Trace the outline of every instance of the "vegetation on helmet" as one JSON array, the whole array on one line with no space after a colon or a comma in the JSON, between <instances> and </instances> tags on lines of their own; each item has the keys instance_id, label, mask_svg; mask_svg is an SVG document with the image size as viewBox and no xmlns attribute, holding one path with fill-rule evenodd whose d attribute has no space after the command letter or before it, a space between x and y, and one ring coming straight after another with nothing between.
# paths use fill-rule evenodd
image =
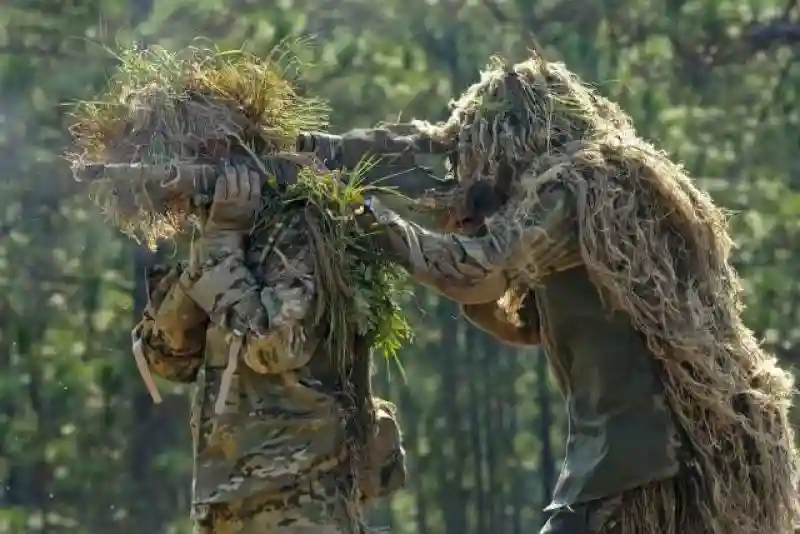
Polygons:
<instances>
[{"instance_id":1,"label":"vegetation on helmet","mask_svg":"<svg viewBox=\"0 0 800 534\"><path fill-rule=\"evenodd\" d=\"M261 156L293 154L299 133L326 127L328 104L299 94L288 74L294 63L288 53L276 52L264 59L244 52L189 48L176 53L157 47L144 50L128 49L119 54L119 68L98 100L78 103L71 131L75 143L68 158L73 164L215 164L222 160L239 160L262 171ZM254 224L253 237L283 222L298 220L296 213L300 210L317 262L317 320L330 326L327 335L332 358L344 363L350 356L352 335L370 335L372 347L392 356L411 334L399 304L402 272L379 253L353 219L349 208L371 189L358 178L370 163L366 162L344 183L340 174L312 164L300 168L296 182L285 188L265 187L263 207ZM132 179L124 183L103 179L91 182L91 194L121 230L152 245L159 239L170 238L187 229L187 223L199 222L190 197L154 194L154 181Z\"/></svg>"},{"instance_id":2,"label":"vegetation on helmet","mask_svg":"<svg viewBox=\"0 0 800 534\"><path fill-rule=\"evenodd\" d=\"M274 53L265 60L241 51L222 51L190 47L177 53L156 47L142 50L133 47L118 53L119 67L99 99L79 103L74 111L75 120L70 129L75 146L67 156L72 163L217 164L221 159L246 158L256 164L260 154L272 154L293 150L296 137L302 131L325 127L328 109L324 102L299 95L287 75L292 64L288 54ZM176 198L161 194L156 195L143 183L130 182L120 191L119 184L101 181L92 184L91 193L120 228L130 235L143 238L149 242L174 235L182 229L191 213L187 198Z\"/></svg>"}]
</instances>

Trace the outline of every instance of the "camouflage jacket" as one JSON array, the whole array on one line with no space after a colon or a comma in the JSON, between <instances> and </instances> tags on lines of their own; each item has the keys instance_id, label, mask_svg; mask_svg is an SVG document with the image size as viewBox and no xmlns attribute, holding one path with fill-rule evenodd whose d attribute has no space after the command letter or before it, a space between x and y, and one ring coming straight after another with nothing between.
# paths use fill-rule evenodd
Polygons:
<instances>
[{"instance_id":1,"label":"camouflage jacket","mask_svg":"<svg viewBox=\"0 0 800 534\"><path fill-rule=\"evenodd\" d=\"M565 460L550 508L564 507L619 494L626 490L673 476L677 471L675 426L664 400L656 362L639 333L633 327L627 315L608 310L582 264L577 245L578 222L572 193L556 185L539 193L537 203L521 206L512 201L485 222L485 233L477 237L432 232L404 219L377 202L371 206L372 215L385 229L382 245L402 259L416 280L461 304L472 322L500 338L518 344L543 343L558 386L566 399L569 418L569 433ZM517 329L504 324L501 315L490 312L512 283L527 288L526 304L520 312L524 323ZM538 325L538 333L531 332L530 325Z\"/></svg>"},{"instance_id":2,"label":"camouflage jacket","mask_svg":"<svg viewBox=\"0 0 800 534\"><path fill-rule=\"evenodd\" d=\"M252 243L241 260L233 256L221 260L232 267L222 274L237 277L236 292L259 291L261 308L252 314L266 314L269 333L258 338L213 322L187 320L191 303L182 288L198 283L197 274L186 272L178 265L167 278L169 282L134 331L134 346L152 372L166 379L181 382L197 382L191 425L194 442L194 501L198 504L230 501L258 493L291 493L307 479L342 468L347 456L344 408L320 338L325 325L314 324L314 262L301 224L288 225L277 239L273 234L264 241ZM350 132L340 136L312 132L297 139L299 151L314 151L332 166L353 170L367 158L373 158L367 180L387 180L406 197L416 198L445 184L417 162L415 153L447 150L419 138L378 128ZM382 496L403 485L405 478L404 453L392 405L373 398L376 409L375 428L368 432L357 469L360 496L367 499ZM208 278L221 269L211 268L201 282L208 288L221 286ZM237 300L237 295L207 295L208 300ZM392 205L403 212L402 203Z\"/></svg>"},{"instance_id":3,"label":"camouflage jacket","mask_svg":"<svg viewBox=\"0 0 800 534\"><path fill-rule=\"evenodd\" d=\"M165 297L154 298L134 332L135 346L152 372L168 380L197 383L191 421L194 449L194 505L228 502L256 495L274 495L276 499L289 499L315 477L331 474L346 480L352 469L357 469L358 493L362 500L382 496L403 485L405 478L404 452L392 406L378 400L374 427L367 432L366 448L355 467L348 462L347 406L342 403L341 386L329 370L326 348L320 341L325 325L315 324L314 260L299 218L249 246L238 267L228 271L238 277L235 291L257 291L269 324L267 335L256 338L247 332L238 333L209 321L192 321L185 310L191 305L184 289L194 283L203 283L208 287L232 286L202 279L206 276L219 276L219 269L198 274L176 266ZM212 299L236 299L228 294L208 296Z\"/></svg>"}]
</instances>

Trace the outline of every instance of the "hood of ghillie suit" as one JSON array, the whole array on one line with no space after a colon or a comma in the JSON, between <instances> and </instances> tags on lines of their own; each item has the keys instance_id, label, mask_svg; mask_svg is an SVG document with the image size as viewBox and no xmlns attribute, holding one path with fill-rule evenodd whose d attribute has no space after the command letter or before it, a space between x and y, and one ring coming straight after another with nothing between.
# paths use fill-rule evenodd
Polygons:
<instances>
[{"instance_id":1,"label":"hood of ghillie suit","mask_svg":"<svg viewBox=\"0 0 800 534\"><path fill-rule=\"evenodd\" d=\"M688 177L684 169L637 135L628 116L620 108L594 92L564 66L535 57L514 66L495 58L481 75L481 79L454 102L450 119L440 124L418 123L418 127L438 140L454 143L453 170L467 191L476 182L489 181L524 218L545 188L561 187L570 193L576 205L579 256L606 303L628 314L661 365L666 400L683 435L687 458L677 479L643 488L626 501L621 534L723 534L790 533L799 517L796 488L798 458L788 417L794 380L759 344L742 320L741 286L729 260L732 246L726 213ZM521 291L537 281L532 275Z\"/></svg>"},{"instance_id":2,"label":"hood of ghillie suit","mask_svg":"<svg viewBox=\"0 0 800 534\"><path fill-rule=\"evenodd\" d=\"M70 129L74 144L67 158L73 164L113 163L176 164L218 164L222 159L241 158L258 167L258 156L292 152L300 132L323 129L327 121L328 105L320 100L298 94L290 76L285 51L277 50L263 58L240 51L219 52L215 50L191 47L176 52L155 47L146 49L128 49L118 53L119 64L105 91L92 101L79 103L74 112L75 120ZM90 191L122 231L152 242L157 239L173 237L187 229L186 197L169 199L159 192L155 194L138 183L133 195L118 195L107 183L100 181Z\"/></svg>"},{"instance_id":3,"label":"hood of ghillie suit","mask_svg":"<svg viewBox=\"0 0 800 534\"><path fill-rule=\"evenodd\" d=\"M549 63L537 56L514 66L500 58L493 58L481 75L480 81L469 87L464 94L451 103L452 115L443 123L435 124L416 122L417 127L438 141L455 147L450 164L454 176L466 186L476 181L499 181L511 174L518 175L541 155L562 151L570 142L610 131L626 131L632 129L630 119L613 103L601 97L590 88L581 83L563 64Z\"/></svg>"}]
</instances>

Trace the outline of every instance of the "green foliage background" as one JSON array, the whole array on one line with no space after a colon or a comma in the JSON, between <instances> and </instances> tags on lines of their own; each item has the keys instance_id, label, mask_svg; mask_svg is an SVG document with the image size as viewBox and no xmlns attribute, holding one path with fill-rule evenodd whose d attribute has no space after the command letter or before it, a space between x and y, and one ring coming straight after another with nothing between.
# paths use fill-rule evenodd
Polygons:
<instances>
[{"instance_id":1,"label":"green foliage background","mask_svg":"<svg viewBox=\"0 0 800 534\"><path fill-rule=\"evenodd\" d=\"M129 331L143 302L142 268L157 259L110 229L69 179L67 167L58 155L67 144L65 103L89 97L101 88L115 60L99 43L130 42L181 47L200 35L224 47L242 46L258 54L291 36L311 36L312 46L305 51L307 90L332 101L335 131L401 117L442 118L448 100L472 81L491 52L523 57L532 33L551 59L559 58L632 113L641 132L682 161L735 215L738 266L746 280L749 324L789 366L799 360L800 238L800 12L795 1L775 0L433 0L422 2L346 0L81 0L4 0L0 13L0 534L186 533L190 468L186 394L176 387L163 406L153 407L139 380L129 351ZM535 532L561 457L564 427L560 398L553 393L541 354L502 348L458 319L451 305L417 289L412 306L418 339L402 353L407 383L388 367L379 377L381 391L400 405L412 469L409 488L373 512L375 521L401 534L516 534Z\"/></svg>"}]
</instances>

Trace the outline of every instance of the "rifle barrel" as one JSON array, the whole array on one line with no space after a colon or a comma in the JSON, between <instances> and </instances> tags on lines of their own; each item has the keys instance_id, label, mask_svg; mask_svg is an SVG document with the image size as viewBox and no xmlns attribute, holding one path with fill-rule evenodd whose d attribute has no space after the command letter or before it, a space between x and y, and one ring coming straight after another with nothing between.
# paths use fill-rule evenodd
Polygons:
<instances>
[{"instance_id":1,"label":"rifle barrel","mask_svg":"<svg viewBox=\"0 0 800 534\"><path fill-rule=\"evenodd\" d=\"M132 163L127 164L109 163L94 163L92 164L74 164L72 168L73 176L77 181L89 183L107 181L121 185L125 183L132 184L136 183L157 185L173 192L191 194L205 192L213 183L218 171L217 166L205 164L154 164Z\"/></svg>"}]
</instances>

